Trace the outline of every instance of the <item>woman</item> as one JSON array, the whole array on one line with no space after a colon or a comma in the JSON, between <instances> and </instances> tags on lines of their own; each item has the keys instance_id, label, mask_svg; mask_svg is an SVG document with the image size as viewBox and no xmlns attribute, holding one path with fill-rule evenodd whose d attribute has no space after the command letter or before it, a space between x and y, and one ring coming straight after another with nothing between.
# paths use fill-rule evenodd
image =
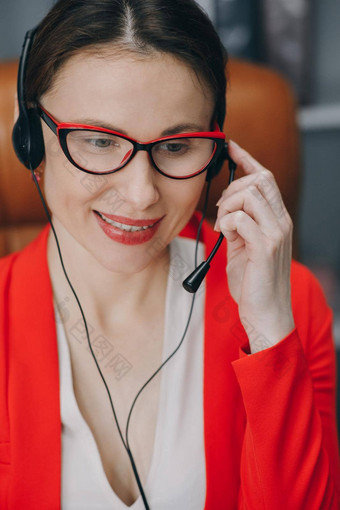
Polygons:
<instances>
[{"instance_id":1,"label":"woman","mask_svg":"<svg viewBox=\"0 0 340 510\"><path fill-rule=\"evenodd\" d=\"M206 180L217 172L222 159L225 82L225 54L210 22L192 0L100 0L60 0L39 25L28 59L25 93L36 138L43 136L44 158L39 170L44 176L44 190L62 255L62 265L52 229L47 227L28 248L1 261L2 336L1 481L1 507L13 509L102 509L111 508L192 509L337 508L339 493L339 465L334 407L334 361L330 313L317 283L306 269L291 261L291 222L272 174L234 143L229 144L230 156L246 175L229 186L220 198L215 229L227 238L228 258L221 247L195 300L181 288L181 278L213 248L217 234L204 222L198 246L194 241L198 233L198 216L193 214Z\"/></svg>"}]
</instances>

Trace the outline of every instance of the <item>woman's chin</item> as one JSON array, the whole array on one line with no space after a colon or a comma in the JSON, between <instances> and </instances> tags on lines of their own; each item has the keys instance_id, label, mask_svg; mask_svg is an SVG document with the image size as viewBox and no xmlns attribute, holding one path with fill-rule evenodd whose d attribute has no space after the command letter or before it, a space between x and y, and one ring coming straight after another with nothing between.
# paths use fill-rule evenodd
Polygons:
<instances>
[{"instance_id":1,"label":"woman's chin","mask_svg":"<svg viewBox=\"0 0 340 510\"><path fill-rule=\"evenodd\" d=\"M101 253L91 251L91 255L95 259L99 266L111 273L123 274L127 276L139 273L147 269L156 265L163 264L166 268L168 259L168 250L166 246L162 244L157 246L152 244L142 247L141 245L123 246L116 244L109 250L105 249L101 250Z\"/></svg>"}]
</instances>

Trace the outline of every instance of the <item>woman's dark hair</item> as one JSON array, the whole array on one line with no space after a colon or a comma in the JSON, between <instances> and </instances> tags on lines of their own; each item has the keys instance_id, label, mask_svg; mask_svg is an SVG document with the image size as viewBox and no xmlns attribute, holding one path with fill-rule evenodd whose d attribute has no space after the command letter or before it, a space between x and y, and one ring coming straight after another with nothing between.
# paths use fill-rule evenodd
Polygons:
<instances>
[{"instance_id":1,"label":"woman's dark hair","mask_svg":"<svg viewBox=\"0 0 340 510\"><path fill-rule=\"evenodd\" d=\"M186 64L201 78L214 94L215 102L215 118L222 129L225 113L225 96L226 88L225 67L227 60L227 55L211 22L207 16L194 0L59 0L39 25L29 58L26 79L26 103L36 103L51 86L56 73L69 58L84 49L101 46L110 43L117 46L117 49L127 49L142 55L147 55L155 51L172 55Z\"/></svg>"}]
</instances>

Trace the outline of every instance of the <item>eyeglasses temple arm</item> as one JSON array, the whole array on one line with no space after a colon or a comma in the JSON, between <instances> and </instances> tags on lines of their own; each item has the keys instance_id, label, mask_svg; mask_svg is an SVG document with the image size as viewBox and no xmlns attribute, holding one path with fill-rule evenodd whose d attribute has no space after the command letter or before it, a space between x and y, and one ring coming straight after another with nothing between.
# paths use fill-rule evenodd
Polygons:
<instances>
[{"instance_id":1,"label":"eyeglasses temple arm","mask_svg":"<svg viewBox=\"0 0 340 510\"><path fill-rule=\"evenodd\" d=\"M39 105L37 108L37 110L39 115L47 125L54 133L56 136L57 134L57 130L58 126L57 125L44 111Z\"/></svg>"}]
</instances>

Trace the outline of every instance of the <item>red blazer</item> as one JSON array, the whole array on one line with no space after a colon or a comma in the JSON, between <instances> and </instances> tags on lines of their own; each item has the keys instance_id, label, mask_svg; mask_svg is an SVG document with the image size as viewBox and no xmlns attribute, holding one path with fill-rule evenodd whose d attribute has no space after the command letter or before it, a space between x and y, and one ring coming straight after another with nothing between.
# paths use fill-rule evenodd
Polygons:
<instances>
[{"instance_id":1,"label":"red blazer","mask_svg":"<svg viewBox=\"0 0 340 510\"><path fill-rule=\"evenodd\" d=\"M204 423L207 491L205 510L237 509L248 510L335 510L339 508L340 470L335 410L335 358L331 332L331 314L318 284L307 269L296 263L292 263L292 298L296 329L274 346L250 356L248 340L239 320L237 306L229 294L225 272L225 246L220 249L211 266L206 282L204 368ZM61 476L61 431L59 391L58 353L51 284L47 264L46 245L49 229L47 226L36 240L21 252L10 255L0 261L0 506L4 510L60 510ZM217 236L206 223L201 233L208 253L212 247ZM196 216L181 234L193 238L197 227Z\"/></svg>"}]
</instances>

